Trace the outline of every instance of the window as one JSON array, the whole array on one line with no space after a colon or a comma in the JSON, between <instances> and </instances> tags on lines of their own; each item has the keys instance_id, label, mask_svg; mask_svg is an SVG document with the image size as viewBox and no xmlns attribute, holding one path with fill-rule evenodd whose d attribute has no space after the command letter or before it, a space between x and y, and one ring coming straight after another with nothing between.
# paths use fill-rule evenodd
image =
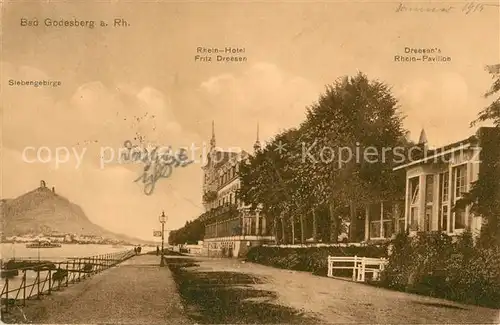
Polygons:
<instances>
[{"instance_id":1,"label":"window","mask_svg":"<svg viewBox=\"0 0 500 325\"><path fill-rule=\"evenodd\" d=\"M434 190L433 191L434 185L434 176L432 175L427 175L426 177L425 190L425 202L426 204L424 218L424 231L428 232L432 230L433 206Z\"/></svg>"},{"instance_id":2,"label":"window","mask_svg":"<svg viewBox=\"0 0 500 325\"><path fill-rule=\"evenodd\" d=\"M392 236L393 232L393 226L394 222L393 218L394 214L394 204L391 202L382 202L382 237L385 238L389 238Z\"/></svg>"},{"instance_id":3,"label":"window","mask_svg":"<svg viewBox=\"0 0 500 325\"><path fill-rule=\"evenodd\" d=\"M370 238L381 238L382 236L381 221L381 212L382 214L381 207L381 203L377 203L373 204L370 204L369 207L370 229Z\"/></svg>"},{"instance_id":4,"label":"window","mask_svg":"<svg viewBox=\"0 0 500 325\"><path fill-rule=\"evenodd\" d=\"M450 194L449 185L449 172L445 172L440 174L439 185L440 183L440 190L439 192L440 196L439 215L439 219L438 221L442 231L448 231L449 207L449 192Z\"/></svg>"},{"instance_id":5,"label":"window","mask_svg":"<svg viewBox=\"0 0 500 325\"><path fill-rule=\"evenodd\" d=\"M453 172L454 178L454 191L455 197L453 198L453 202L455 205L457 201L462 198L463 194L467 191L467 179L466 174L467 170L467 166L468 165L464 164L453 169L454 173ZM465 207L461 209L457 209L453 214L455 219L452 222L454 229L464 229L466 226L466 212Z\"/></svg>"},{"instance_id":6,"label":"window","mask_svg":"<svg viewBox=\"0 0 500 325\"><path fill-rule=\"evenodd\" d=\"M380 222L381 221L372 221L370 224L370 238L379 238L381 237Z\"/></svg>"},{"instance_id":7,"label":"window","mask_svg":"<svg viewBox=\"0 0 500 325\"><path fill-rule=\"evenodd\" d=\"M410 179L409 180L409 199L410 203L409 220L409 224L410 230L418 230L419 205L420 201L419 190L419 183L420 177L415 177Z\"/></svg>"},{"instance_id":8,"label":"window","mask_svg":"<svg viewBox=\"0 0 500 325\"><path fill-rule=\"evenodd\" d=\"M455 213L455 217L454 228L457 229L464 229L466 226L466 213L465 209L461 208L463 209L457 209L457 211Z\"/></svg>"},{"instance_id":9,"label":"window","mask_svg":"<svg viewBox=\"0 0 500 325\"><path fill-rule=\"evenodd\" d=\"M466 192L466 175L467 167L466 165L462 165L460 166L455 168L455 198L461 198L463 193Z\"/></svg>"},{"instance_id":10,"label":"window","mask_svg":"<svg viewBox=\"0 0 500 325\"><path fill-rule=\"evenodd\" d=\"M404 208L404 201L402 202L397 202L394 207L394 212L395 214L394 218L397 223L397 231L400 232L405 232L406 230Z\"/></svg>"},{"instance_id":11,"label":"window","mask_svg":"<svg viewBox=\"0 0 500 325\"><path fill-rule=\"evenodd\" d=\"M446 172L441 174L441 182L440 180L441 186L441 200L443 203L448 201L449 199L449 172Z\"/></svg>"},{"instance_id":12,"label":"window","mask_svg":"<svg viewBox=\"0 0 500 325\"><path fill-rule=\"evenodd\" d=\"M424 231L428 232L431 231L432 213L432 206L427 206L425 211L424 224Z\"/></svg>"},{"instance_id":13,"label":"window","mask_svg":"<svg viewBox=\"0 0 500 325\"><path fill-rule=\"evenodd\" d=\"M410 180L410 199L411 205L415 205L418 204L419 200L419 177L415 177L411 179Z\"/></svg>"},{"instance_id":14,"label":"window","mask_svg":"<svg viewBox=\"0 0 500 325\"><path fill-rule=\"evenodd\" d=\"M410 230L414 231L418 230L418 217L419 211L418 207L411 207L410 210Z\"/></svg>"},{"instance_id":15,"label":"window","mask_svg":"<svg viewBox=\"0 0 500 325\"><path fill-rule=\"evenodd\" d=\"M442 217L441 221L442 226L442 230L447 231L448 231L449 227L448 229L448 207L447 205L443 205L441 208L441 213Z\"/></svg>"},{"instance_id":16,"label":"window","mask_svg":"<svg viewBox=\"0 0 500 325\"><path fill-rule=\"evenodd\" d=\"M434 193L433 189L434 183L434 176L432 175L427 175L426 178L426 194L425 192L426 198L426 202L427 204L431 203L432 205Z\"/></svg>"}]
</instances>

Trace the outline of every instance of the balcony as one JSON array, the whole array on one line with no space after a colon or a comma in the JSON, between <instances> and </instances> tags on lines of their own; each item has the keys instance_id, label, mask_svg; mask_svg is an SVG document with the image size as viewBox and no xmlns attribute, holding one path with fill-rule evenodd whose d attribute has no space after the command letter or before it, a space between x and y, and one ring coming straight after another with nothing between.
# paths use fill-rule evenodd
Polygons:
<instances>
[{"instance_id":1,"label":"balcony","mask_svg":"<svg viewBox=\"0 0 500 325\"><path fill-rule=\"evenodd\" d=\"M238 212L237 205L235 204L225 204L227 205L220 206L204 213L199 217L200 221L205 222L216 219L218 220L222 220L227 219L238 216Z\"/></svg>"},{"instance_id":2,"label":"balcony","mask_svg":"<svg viewBox=\"0 0 500 325\"><path fill-rule=\"evenodd\" d=\"M217 192L215 191L208 191L203 194L203 198L202 198L204 203L208 203L212 202L217 199Z\"/></svg>"}]
</instances>

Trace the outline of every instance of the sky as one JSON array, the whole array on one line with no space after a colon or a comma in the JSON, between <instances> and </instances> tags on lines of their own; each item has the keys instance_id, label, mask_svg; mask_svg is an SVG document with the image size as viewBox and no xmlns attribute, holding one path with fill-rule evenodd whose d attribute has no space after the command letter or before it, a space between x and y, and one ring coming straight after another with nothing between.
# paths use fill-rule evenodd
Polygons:
<instances>
[{"instance_id":1,"label":"sky","mask_svg":"<svg viewBox=\"0 0 500 325\"><path fill-rule=\"evenodd\" d=\"M222 148L238 147L251 152L258 122L261 142L283 129L297 126L304 120L306 107L314 102L329 84L346 75L352 76L360 71L391 86L405 116L404 125L415 141L424 127L430 146L440 146L466 138L476 131L468 125L490 101L482 96L492 83L484 65L498 63L500 55L498 7L486 6L468 14L462 10L464 3L426 2L402 2L276 1L150 2L33 2L4 2L2 20L1 86L2 90L1 175L1 198L14 198L37 187L42 179L59 193L82 207L91 221L112 231L151 240L153 230L159 230L158 217L164 209L168 217L166 229L177 229L202 213L202 171L200 161L174 170L170 177L159 180L152 195L144 195L143 184L134 181L142 175L143 164L101 163L101 157L111 158L111 151L117 153L127 139L138 145L138 135L148 143L177 148L194 145L200 148L194 156L202 155L210 139L212 120L215 126L217 145ZM246 62L200 62L195 60L198 48L245 48ZM394 55L404 55L405 48L439 48L442 56L451 57L450 62L395 62ZM96 28L72 27L44 27L46 18L55 19L94 20ZM9 80L49 80L62 82L59 87L11 86ZM395 11L402 5L409 8L454 8L448 12ZM56 165L56 148L70 152L67 161ZM126 20L128 27L113 27L114 18ZM37 18L39 26L22 26L21 19L32 21ZM36 152L42 146L51 150L41 152L42 161L36 159ZM99 27L101 19L109 24L105 27ZM32 146L25 158L23 151Z\"/></svg>"}]
</instances>

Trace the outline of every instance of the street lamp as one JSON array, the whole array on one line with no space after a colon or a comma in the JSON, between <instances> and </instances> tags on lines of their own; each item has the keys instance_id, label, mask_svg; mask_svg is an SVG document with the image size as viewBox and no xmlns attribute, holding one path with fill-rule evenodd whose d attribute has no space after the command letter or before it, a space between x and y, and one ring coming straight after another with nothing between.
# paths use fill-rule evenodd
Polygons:
<instances>
[{"instance_id":1,"label":"street lamp","mask_svg":"<svg viewBox=\"0 0 500 325\"><path fill-rule=\"evenodd\" d=\"M159 217L159 222L160 222L162 226L161 233L162 242L161 247L161 255L160 266L163 267L164 265L164 226L167 220L167 216L165 214L163 210L162 213Z\"/></svg>"}]
</instances>

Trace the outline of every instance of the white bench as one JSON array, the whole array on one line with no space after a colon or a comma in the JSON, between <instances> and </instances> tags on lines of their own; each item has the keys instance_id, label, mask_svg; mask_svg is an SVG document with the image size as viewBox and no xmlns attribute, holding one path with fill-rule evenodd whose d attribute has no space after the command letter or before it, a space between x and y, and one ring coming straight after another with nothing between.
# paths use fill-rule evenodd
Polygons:
<instances>
[{"instance_id":1,"label":"white bench","mask_svg":"<svg viewBox=\"0 0 500 325\"><path fill-rule=\"evenodd\" d=\"M366 278L366 273L372 273L375 280L379 280L380 274L384 269L385 265L387 264L387 260L384 258L372 258L353 256L328 256L328 270L327 277L333 277L333 269L352 269L352 280L356 282L364 282ZM337 265L340 263L348 263L348 265Z\"/></svg>"}]
</instances>

